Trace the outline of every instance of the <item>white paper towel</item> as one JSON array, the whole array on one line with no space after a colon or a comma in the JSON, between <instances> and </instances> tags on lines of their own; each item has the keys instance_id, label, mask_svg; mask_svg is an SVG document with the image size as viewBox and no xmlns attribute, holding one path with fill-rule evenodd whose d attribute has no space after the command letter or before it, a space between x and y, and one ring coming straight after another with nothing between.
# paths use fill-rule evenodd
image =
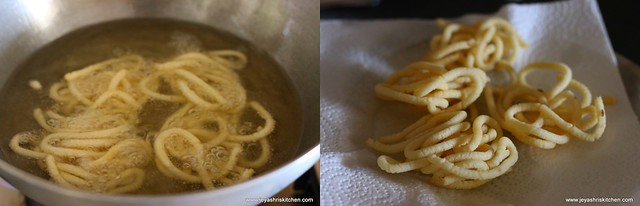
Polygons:
<instances>
[{"instance_id":1,"label":"white paper towel","mask_svg":"<svg viewBox=\"0 0 640 206\"><path fill-rule=\"evenodd\" d=\"M597 142L589 143L574 139L551 150L538 149L516 142L521 157L511 172L492 181L479 188L468 190L454 190L438 188L422 181L425 177L412 173L388 174L379 169L376 163L377 153L367 148L365 144L366 139L396 132L418 119L419 115L412 112L403 103L382 101L374 97L374 84L381 82L394 71L420 58L427 49L429 39L438 32L434 21L420 20L348 21L321 21L321 34L321 201L323 205L475 205L479 204L502 205L550 205L565 204L565 198L592 198L607 197L640 199L640 129L625 92L599 10L595 1L572 0L553 3L512 5L505 6L495 14L511 22L529 46L521 55L516 64L516 69L529 62L540 61L558 61L566 63L573 69L574 78L586 84L595 96L604 95L616 96L619 104L607 107L607 128L602 138ZM479 21L488 17L483 15L468 15L451 21L467 23Z\"/></svg>"}]
</instances>

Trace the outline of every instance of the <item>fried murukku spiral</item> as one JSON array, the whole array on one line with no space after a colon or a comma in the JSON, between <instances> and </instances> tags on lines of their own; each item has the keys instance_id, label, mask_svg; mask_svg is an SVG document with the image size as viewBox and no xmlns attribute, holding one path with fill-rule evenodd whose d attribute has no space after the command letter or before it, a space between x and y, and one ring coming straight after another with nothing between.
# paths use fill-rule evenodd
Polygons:
<instances>
[{"instance_id":1,"label":"fried murukku spiral","mask_svg":"<svg viewBox=\"0 0 640 206\"><path fill-rule=\"evenodd\" d=\"M592 94L585 85L572 78L572 71L566 64L552 62L530 63L521 70L508 86L497 87L487 86L484 93L490 114L500 122L502 126L518 139L523 142L541 148L550 149L559 144L565 144L572 138L591 142L599 139L602 135L606 126L606 116L602 97L592 98ZM531 73L539 70L551 70L559 73L556 77L558 81L547 91L535 88L528 83L527 78ZM508 65L504 65L505 70L509 73L515 73Z\"/></svg>"},{"instance_id":2,"label":"fried murukku spiral","mask_svg":"<svg viewBox=\"0 0 640 206\"><path fill-rule=\"evenodd\" d=\"M527 45L508 22L499 18L490 18L490 19L471 25L464 25L453 23L440 19L436 21L442 32L431 39L430 46L430 51L423 59L436 64L442 65L449 69L460 67L480 68L486 71L492 70L497 62L502 61L506 61L513 64L521 49L526 48Z\"/></svg>"},{"instance_id":3,"label":"fried murukku spiral","mask_svg":"<svg viewBox=\"0 0 640 206\"><path fill-rule=\"evenodd\" d=\"M528 47L507 21L496 18L491 18L483 22L468 26L437 20L443 33L432 37L430 44L431 50L422 61L416 62L392 74L385 82L375 86L376 95L381 99L398 101L426 108L430 113L399 133L374 139L369 138L366 144L378 152L405 157L402 162L384 154L378 158L378 167L389 173L399 173L418 171L431 176L430 182L439 187L462 189L475 188L509 171L518 159L518 153L512 141L503 135L502 127L521 142L537 147L548 149L567 142L572 138L592 142L601 138L606 126L605 103L615 103L615 99L608 97L593 97L587 86L572 78L572 70L563 63L545 62L530 63L517 73L511 66L521 49ZM550 70L558 73L556 84L546 91L534 87L528 81L529 74L540 70ZM484 71L506 74L509 80L506 84L488 83L489 79ZM482 115L474 103L480 94L482 89L486 108L491 117Z\"/></svg>"},{"instance_id":4,"label":"fried murukku spiral","mask_svg":"<svg viewBox=\"0 0 640 206\"><path fill-rule=\"evenodd\" d=\"M383 99L397 100L402 102L420 106L426 106L430 113L435 113L443 111L452 111L464 109L474 102L481 94L485 84L488 80L486 75L481 69L467 68L459 68L448 70L441 66L425 62L416 62L393 74L384 82L375 86L375 91L377 96Z\"/></svg>"},{"instance_id":5,"label":"fried murukku spiral","mask_svg":"<svg viewBox=\"0 0 640 206\"><path fill-rule=\"evenodd\" d=\"M207 189L244 181L252 177L256 169L268 163L272 153L267 137L275 130L275 120L261 104L255 101L247 102L246 93L236 72L247 64L247 57L242 53L231 50L220 50L203 53L193 52L180 55L166 62L158 63L147 62L139 55L130 55L108 60L65 74L64 80L54 83L49 90L49 97L57 103L49 110L35 109L32 114L44 131L23 132L14 136L9 146L16 153L37 160L54 182L69 187L105 193L124 193L136 191L143 185L145 178L145 167L154 160L159 171L170 178L201 184ZM183 105L167 118L156 132L138 128L140 121L139 113L148 101L162 101ZM254 111L264 124L259 125L244 118ZM245 149L254 145L258 147L257 155L251 155Z\"/></svg>"},{"instance_id":6,"label":"fried murukku spiral","mask_svg":"<svg viewBox=\"0 0 640 206\"><path fill-rule=\"evenodd\" d=\"M486 115L480 115L471 122L465 121L468 114L464 111L449 111L436 114L426 115L410 126L399 133L374 139L367 139L367 145L380 152L387 154L403 153L405 160L401 161L382 154L378 159L378 164L381 169L389 173L400 173L417 170L424 174L431 175L431 183L441 187L459 189L469 189L477 187L509 171L518 159L518 153L512 142L507 138L502 136L502 130L498 122Z\"/></svg>"}]
</instances>

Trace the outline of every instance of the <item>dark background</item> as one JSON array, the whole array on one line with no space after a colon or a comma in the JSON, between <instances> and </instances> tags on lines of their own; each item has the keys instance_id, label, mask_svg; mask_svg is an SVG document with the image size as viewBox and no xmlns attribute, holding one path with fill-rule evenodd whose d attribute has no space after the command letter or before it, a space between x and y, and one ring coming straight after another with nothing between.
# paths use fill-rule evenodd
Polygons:
<instances>
[{"instance_id":1,"label":"dark background","mask_svg":"<svg viewBox=\"0 0 640 206\"><path fill-rule=\"evenodd\" d=\"M371 0L369 5L357 6L342 6L322 4L321 13L321 19L380 19L411 18L434 19L438 17L449 18L461 16L468 13L484 13L488 14L496 12L503 5L509 3L514 3L523 4L553 2L552 0ZM632 0L597 0L602 14L609 37L613 45L614 50L636 63L640 63L640 7L636 6Z\"/></svg>"}]
</instances>

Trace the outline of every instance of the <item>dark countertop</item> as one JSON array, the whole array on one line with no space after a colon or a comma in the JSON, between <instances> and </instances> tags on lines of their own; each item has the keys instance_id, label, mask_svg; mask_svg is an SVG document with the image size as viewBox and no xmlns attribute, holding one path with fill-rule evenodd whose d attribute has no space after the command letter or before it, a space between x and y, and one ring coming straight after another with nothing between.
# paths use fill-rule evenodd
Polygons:
<instances>
[{"instance_id":1,"label":"dark countertop","mask_svg":"<svg viewBox=\"0 0 640 206\"><path fill-rule=\"evenodd\" d=\"M323 5L321 11L321 19L383 19L406 18L414 18L433 19L439 17L449 18L463 15L469 13L495 13L503 4L510 3L517 3L522 4L552 2L552 0L453 0L446 1L442 0L386 0L379 1L371 0L372 6L354 6L344 7ZM608 0L598 0L599 5L609 37L616 52L626 57L636 63L640 63L640 18L636 16L636 12L640 12L640 7L634 7L633 1L629 0L620 0L614 1Z\"/></svg>"}]
</instances>

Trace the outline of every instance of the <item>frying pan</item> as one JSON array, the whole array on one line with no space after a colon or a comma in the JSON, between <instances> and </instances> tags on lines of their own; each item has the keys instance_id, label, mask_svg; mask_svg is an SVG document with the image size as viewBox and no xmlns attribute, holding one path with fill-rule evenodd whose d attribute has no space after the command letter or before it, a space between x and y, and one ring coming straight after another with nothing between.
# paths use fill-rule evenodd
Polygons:
<instances>
[{"instance_id":1,"label":"frying pan","mask_svg":"<svg viewBox=\"0 0 640 206\"><path fill-rule=\"evenodd\" d=\"M0 176L30 198L47 205L182 205L255 205L259 202L251 202L248 198L267 198L272 196L295 180L313 165L319 158L319 48L319 3L312 1L293 1L279 0L257 1L215 0L208 1L138 0L116 0L112 1L92 0L59 0L25 1L0 0L0 84L0 89L9 90L13 88L4 88L17 69L35 53L65 35L80 29L107 22L141 19L165 19L207 26L230 34L249 43L270 56L281 68L282 72L290 81L301 108L301 130L297 144L278 146L288 149L291 155L277 164L246 182L213 190L171 194L149 195L115 195L99 194L62 187L36 174L23 170L15 161L16 154L8 149L7 144L12 135L0 135ZM16 124L17 120L0 123L9 127Z\"/></svg>"}]
</instances>

